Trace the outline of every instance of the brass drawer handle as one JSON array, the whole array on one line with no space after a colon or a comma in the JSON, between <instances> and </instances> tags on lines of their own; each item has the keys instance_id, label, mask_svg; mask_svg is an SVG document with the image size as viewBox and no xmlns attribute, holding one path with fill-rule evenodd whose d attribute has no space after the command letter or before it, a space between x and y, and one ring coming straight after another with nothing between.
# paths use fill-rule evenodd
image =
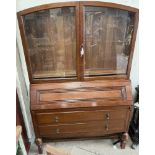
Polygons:
<instances>
[{"instance_id":1,"label":"brass drawer handle","mask_svg":"<svg viewBox=\"0 0 155 155\"><path fill-rule=\"evenodd\" d=\"M108 124L106 124L105 127L106 131L110 130L109 129Z\"/></svg>"},{"instance_id":2,"label":"brass drawer handle","mask_svg":"<svg viewBox=\"0 0 155 155\"><path fill-rule=\"evenodd\" d=\"M55 120L56 123L59 122L59 117L57 116L56 115Z\"/></svg>"},{"instance_id":3,"label":"brass drawer handle","mask_svg":"<svg viewBox=\"0 0 155 155\"><path fill-rule=\"evenodd\" d=\"M56 129L56 133L59 134L60 132L60 130L58 129Z\"/></svg>"},{"instance_id":4,"label":"brass drawer handle","mask_svg":"<svg viewBox=\"0 0 155 155\"><path fill-rule=\"evenodd\" d=\"M110 120L108 119L110 119L109 113L106 113L106 119Z\"/></svg>"}]
</instances>

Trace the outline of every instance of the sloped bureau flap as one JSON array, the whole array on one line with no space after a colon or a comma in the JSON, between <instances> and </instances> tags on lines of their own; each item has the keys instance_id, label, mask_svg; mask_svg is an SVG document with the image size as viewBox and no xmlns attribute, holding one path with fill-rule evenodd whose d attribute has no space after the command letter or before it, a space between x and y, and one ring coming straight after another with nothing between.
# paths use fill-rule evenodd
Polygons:
<instances>
[{"instance_id":1,"label":"sloped bureau flap","mask_svg":"<svg viewBox=\"0 0 155 155\"><path fill-rule=\"evenodd\" d=\"M34 109L40 109L40 108L44 109L48 107L48 109L59 108L73 108L77 106L77 107L98 106L112 106L112 104L119 105L126 105L131 104L132 99L130 83L129 81L125 81L107 80L108 81L103 80L105 81L77 82L59 83L43 84L31 85L31 108Z\"/></svg>"}]
</instances>

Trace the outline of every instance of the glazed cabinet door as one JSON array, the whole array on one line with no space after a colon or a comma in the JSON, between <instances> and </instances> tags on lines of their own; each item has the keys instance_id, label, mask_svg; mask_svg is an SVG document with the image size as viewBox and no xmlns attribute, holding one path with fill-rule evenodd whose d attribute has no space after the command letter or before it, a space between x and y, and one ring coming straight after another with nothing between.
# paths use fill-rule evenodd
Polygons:
<instances>
[{"instance_id":1,"label":"glazed cabinet door","mask_svg":"<svg viewBox=\"0 0 155 155\"><path fill-rule=\"evenodd\" d=\"M107 75L111 75L126 74L128 65L130 52L131 48L131 41L133 33L134 25L134 14L128 11L123 10L115 8L103 6L95 6L95 4L91 4L88 2L84 2L84 4L81 4L81 9L83 13L82 17L83 23L83 33L82 31L83 39L83 50L84 56L83 60L84 66L83 65L84 71L84 77L91 77Z\"/></svg>"},{"instance_id":2,"label":"glazed cabinet door","mask_svg":"<svg viewBox=\"0 0 155 155\"><path fill-rule=\"evenodd\" d=\"M29 76L31 83L46 82L53 80L57 82L60 80L81 81L90 78L102 79L109 76L115 77L124 76L125 78L129 75L134 47L138 22L138 10L130 7L117 4L108 3L91 1L79 1L81 2L53 3L24 10L18 13L18 19L27 64Z\"/></svg>"},{"instance_id":3,"label":"glazed cabinet door","mask_svg":"<svg viewBox=\"0 0 155 155\"><path fill-rule=\"evenodd\" d=\"M42 9L38 11L34 11L30 13L26 14L22 16L24 35L25 33L25 42L27 51L26 53L28 61L30 68L30 72L32 76L32 80L49 79L49 78L58 79L65 79L70 78L77 79L77 59L78 61L77 54L77 43L78 39L77 32L77 14L76 12L77 10L73 3L72 6L64 6L53 8L46 9Z\"/></svg>"}]
</instances>

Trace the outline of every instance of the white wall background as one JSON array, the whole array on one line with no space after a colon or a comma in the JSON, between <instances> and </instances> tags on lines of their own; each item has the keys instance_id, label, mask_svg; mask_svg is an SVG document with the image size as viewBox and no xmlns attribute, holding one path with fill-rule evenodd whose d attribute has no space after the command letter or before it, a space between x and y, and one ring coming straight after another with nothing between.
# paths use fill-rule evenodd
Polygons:
<instances>
[{"instance_id":1,"label":"white wall background","mask_svg":"<svg viewBox=\"0 0 155 155\"><path fill-rule=\"evenodd\" d=\"M51 3L58 2L65 2L69 1L67 2L74 1L79 1L77 0L17 0L17 11L20 11L30 7L33 7L39 5ZM138 8L139 6L138 0L96 0L99 1L110 2L122 4L132 6ZM87 1L93 1L91 0L84 0Z\"/></svg>"},{"instance_id":2,"label":"white wall background","mask_svg":"<svg viewBox=\"0 0 155 155\"><path fill-rule=\"evenodd\" d=\"M134 52L132 65L131 72L130 76L132 84L132 90L134 95L135 93L135 88L139 83L139 34L138 32L135 46L135 50ZM17 0L17 4L16 9L17 12L28 8L44 4L59 2L76 1L78 0ZM24 56L22 43L21 40L19 28L18 23L17 21L17 43L19 50L19 52L21 60L23 72L25 79L27 90L29 90L29 82L27 69ZM134 7L139 8L139 1L137 0L99 0L105 2L111 2L126 5ZM27 103L28 108L29 107L29 103ZM88 0L90 1L92 0ZM32 136L33 138L33 135Z\"/></svg>"},{"instance_id":3,"label":"white wall background","mask_svg":"<svg viewBox=\"0 0 155 155\"><path fill-rule=\"evenodd\" d=\"M18 45L17 44L16 55L16 86L19 99L20 103L21 110L22 112L25 125L27 132L27 136L28 134L29 141L33 141L34 139L34 135L32 121L30 111L30 106L29 95L26 85L25 78L21 63L21 57L20 57Z\"/></svg>"}]
</instances>

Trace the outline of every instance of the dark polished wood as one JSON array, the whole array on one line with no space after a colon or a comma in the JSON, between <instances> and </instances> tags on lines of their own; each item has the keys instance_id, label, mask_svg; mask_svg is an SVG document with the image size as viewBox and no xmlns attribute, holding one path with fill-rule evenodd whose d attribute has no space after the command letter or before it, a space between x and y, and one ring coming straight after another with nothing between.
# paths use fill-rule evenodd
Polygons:
<instances>
[{"instance_id":1,"label":"dark polished wood","mask_svg":"<svg viewBox=\"0 0 155 155\"><path fill-rule=\"evenodd\" d=\"M31 109L34 110L40 109L44 109L48 107L48 109L60 108L64 109L70 107L70 108L91 107L89 106L99 107L103 105L107 106L130 105L132 100L131 90L130 83L129 81L121 80L123 81L118 80L112 81L114 80L103 80L105 81L101 81L79 82L58 83L44 84L37 84L31 85ZM54 98L58 96L61 98ZM86 94L87 91L89 95ZM108 95L112 92L110 96ZM53 96L52 98L50 97Z\"/></svg>"},{"instance_id":2,"label":"dark polished wood","mask_svg":"<svg viewBox=\"0 0 155 155\"><path fill-rule=\"evenodd\" d=\"M40 132L40 136L43 137L50 137L53 139L61 138L65 138L72 137L72 138L81 136L82 135L88 136L89 137L98 136L102 136L107 134L111 134L119 132L124 131L125 124L124 126L125 121L121 120L116 120L108 122L104 121L106 122L100 121L94 121L72 124L57 125L39 126L38 129Z\"/></svg>"},{"instance_id":3,"label":"dark polished wood","mask_svg":"<svg viewBox=\"0 0 155 155\"><path fill-rule=\"evenodd\" d=\"M138 24L138 9L131 7L118 4L93 1L81 1L79 2L68 2L47 4L27 9L17 13L19 25L30 82L30 87L31 112L36 138L44 138L57 139L99 137L122 134L121 143L121 148L125 148L129 124L131 119L132 97L131 84L129 78ZM41 140L37 140L39 152L42 152L42 144Z\"/></svg>"},{"instance_id":4,"label":"dark polished wood","mask_svg":"<svg viewBox=\"0 0 155 155\"><path fill-rule=\"evenodd\" d=\"M121 109L120 107L120 110L98 110L84 111L64 112L53 112L39 113L39 111L36 115L36 118L39 126L40 125L44 125L61 124L79 122L95 121L102 120L102 121L109 120L118 120L116 119L120 120L126 118L127 115L128 117L128 108Z\"/></svg>"},{"instance_id":5,"label":"dark polished wood","mask_svg":"<svg viewBox=\"0 0 155 155\"><path fill-rule=\"evenodd\" d=\"M131 108L132 104L132 99L130 83L128 80L106 80L102 81L76 82L62 83L40 84L35 84L31 85L31 106L33 122L35 127L36 138L37 137L56 139L59 139L89 137L98 137L113 134L127 132L130 119ZM126 143L123 141L123 145ZM88 95L86 93L87 91ZM109 93L112 92L112 94Z\"/></svg>"}]
</instances>

